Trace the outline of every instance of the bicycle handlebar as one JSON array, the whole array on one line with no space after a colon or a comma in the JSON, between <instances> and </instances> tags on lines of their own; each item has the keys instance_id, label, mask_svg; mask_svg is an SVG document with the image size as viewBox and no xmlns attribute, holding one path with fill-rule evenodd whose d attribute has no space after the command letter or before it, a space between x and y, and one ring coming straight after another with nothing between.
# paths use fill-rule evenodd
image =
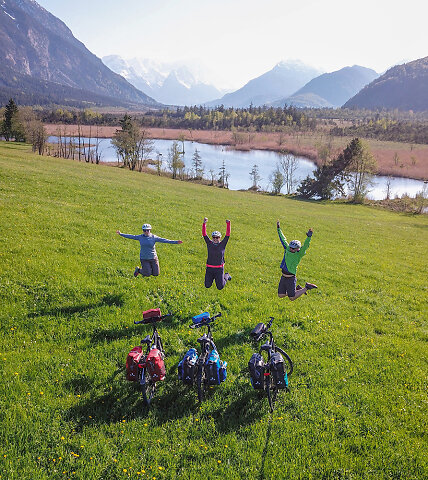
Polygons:
<instances>
[{"instance_id":1,"label":"bicycle handlebar","mask_svg":"<svg viewBox=\"0 0 428 480\"><path fill-rule=\"evenodd\" d=\"M195 329L193 328L199 328L203 326L206 326L213 322L214 322L215 319L222 316L222 314L221 312L217 314L197 324L191 324L190 323L189 328Z\"/></svg>"}]
</instances>

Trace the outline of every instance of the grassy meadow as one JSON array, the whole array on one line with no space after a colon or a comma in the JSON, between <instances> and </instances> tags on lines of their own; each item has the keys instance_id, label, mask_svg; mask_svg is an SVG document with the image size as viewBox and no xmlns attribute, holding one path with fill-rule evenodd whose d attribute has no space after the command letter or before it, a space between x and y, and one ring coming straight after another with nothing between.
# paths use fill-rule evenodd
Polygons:
<instances>
[{"instance_id":1,"label":"grassy meadow","mask_svg":"<svg viewBox=\"0 0 428 480\"><path fill-rule=\"evenodd\" d=\"M421 479L427 477L427 283L428 217L404 215L364 206L310 202L217 189L120 169L32 155L28 146L0 142L0 359L2 370L0 381L0 479L240 479ZM191 316L206 310L223 315L212 332L222 358L228 362L227 382L211 390L207 401L199 406L196 391L177 382L176 365L189 346L195 346L199 332L188 329ZM271 416L266 399L253 392L245 366L256 348L248 335L254 324L275 316L273 327L277 343L289 353L295 364L288 393L280 392L275 412ZM135 385L125 380L124 365L128 351L150 332L150 326L132 324L145 309L158 307L174 316L158 326L167 352L167 376L148 411ZM315 282L319 288L294 302L276 298L283 250L276 232L277 217L287 238L304 240L308 227L314 228L311 246L298 269L298 282ZM200 233L203 216L208 216L208 230L225 231L225 218L232 221L232 235L226 250L226 269L233 277L223 291L203 288L206 247ZM139 234L144 221L152 224L154 234L184 241L181 245L157 244L161 273L158 278L133 278L139 256L139 243L119 237L115 231Z\"/></svg>"}]
</instances>

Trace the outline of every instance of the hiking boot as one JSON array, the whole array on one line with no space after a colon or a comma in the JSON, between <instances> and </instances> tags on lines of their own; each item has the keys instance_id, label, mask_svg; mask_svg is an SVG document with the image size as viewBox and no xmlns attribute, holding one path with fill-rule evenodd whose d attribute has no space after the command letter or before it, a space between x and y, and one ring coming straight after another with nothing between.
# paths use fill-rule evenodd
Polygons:
<instances>
[{"instance_id":1,"label":"hiking boot","mask_svg":"<svg viewBox=\"0 0 428 480\"><path fill-rule=\"evenodd\" d=\"M304 288L299 285L296 286L296 291L301 290ZM304 292L305 295L307 295L307 292Z\"/></svg>"},{"instance_id":2,"label":"hiking boot","mask_svg":"<svg viewBox=\"0 0 428 480\"><path fill-rule=\"evenodd\" d=\"M134 277L137 277L140 272L139 267L136 267L134 273Z\"/></svg>"},{"instance_id":3,"label":"hiking boot","mask_svg":"<svg viewBox=\"0 0 428 480\"><path fill-rule=\"evenodd\" d=\"M306 282L305 286L307 290L308 290L319 288L314 284L313 284Z\"/></svg>"}]
</instances>

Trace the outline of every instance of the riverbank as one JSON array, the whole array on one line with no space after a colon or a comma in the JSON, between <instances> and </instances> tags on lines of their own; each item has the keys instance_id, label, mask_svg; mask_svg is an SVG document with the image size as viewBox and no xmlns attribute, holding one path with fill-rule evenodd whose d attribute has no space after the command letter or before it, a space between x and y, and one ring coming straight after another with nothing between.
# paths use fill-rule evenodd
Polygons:
<instances>
[{"instance_id":1,"label":"riverbank","mask_svg":"<svg viewBox=\"0 0 428 480\"><path fill-rule=\"evenodd\" d=\"M276 132L242 132L147 128L148 135L152 138L171 140L182 138L186 140L215 145L225 145L229 148L242 151L257 150L279 151L284 150L295 155L306 157L318 165L322 163L322 153L327 149L335 155L345 148L351 139L347 137L333 137L319 130L313 133L298 133L288 134ZM428 179L428 145L421 145L366 139L369 147L377 162L377 174L382 175L424 180ZM83 136L97 136L101 138L111 138L118 127L103 126L97 127L81 126ZM46 124L46 128L49 135L56 135L60 128L63 135L77 135L77 125L60 125Z\"/></svg>"}]
</instances>

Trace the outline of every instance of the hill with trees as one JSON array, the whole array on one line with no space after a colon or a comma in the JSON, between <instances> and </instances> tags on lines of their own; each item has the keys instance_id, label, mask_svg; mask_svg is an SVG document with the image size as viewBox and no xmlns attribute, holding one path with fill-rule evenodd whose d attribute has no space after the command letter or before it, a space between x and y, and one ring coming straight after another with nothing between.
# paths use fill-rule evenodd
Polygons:
<instances>
[{"instance_id":1,"label":"hill with trees","mask_svg":"<svg viewBox=\"0 0 428 480\"><path fill-rule=\"evenodd\" d=\"M406 110L421 111L428 111L428 56L405 64L395 66L390 69L384 74L372 82L344 104L344 108L358 108L375 109L380 108Z\"/></svg>"},{"instance_id":2,"label":"hill with trees","mask_svg":"<svg viewBox=\"0 0 428 480\"><path fill-rule=\"evenodd\" d=\"M142 106L155 107L159 105L156 101L138 90L119 75L113 72L106 66L79 41L75 37L65 24L32 0L2 0L0 11L0 62L2 66L0 70L0 85L5 88L16 88L15 92L22 90L28 100L33 95L40 96L44 88L46 97L52 88L56 96L62 91L51 84L52 83L75 89L91 92L97 96L112 98L111 103L134 104ZM87 93L78 94L75 90L64 90L64 99L83 100ZM14 86L10 84L15 76L18 80ZM44 87L38 82L51 82ZM33 84L30 79L36 80Z\"/></svg>"}]
</instances>

